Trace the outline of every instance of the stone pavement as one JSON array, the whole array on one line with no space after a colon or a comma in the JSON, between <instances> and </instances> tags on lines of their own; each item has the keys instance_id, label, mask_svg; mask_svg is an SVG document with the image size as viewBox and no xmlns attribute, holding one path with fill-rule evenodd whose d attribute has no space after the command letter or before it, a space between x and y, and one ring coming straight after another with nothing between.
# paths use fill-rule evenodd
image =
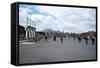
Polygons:
<instances>
[{"instance_id":1,"label":"stone pavement","mask_svg":"<svg viewBox=\"0 0 100 68\"><path fill-rule=\"evenodd\" d=\"M96 44L92 45L90 40L89 43L86 45L84 40L83 39L81 43L78 42L78 40L68 39L64 39L63 43L62 44L60 40L58 37L56 42L52 40L45 41L45 40L40 41L35 43L33 42L27 42L19 43L19 62L22 63L33 63L48 62L52 62L57 61L55 62L60 61L70 61L85 60L91 60L96 59Z\"/></svg>"}]
</instances>

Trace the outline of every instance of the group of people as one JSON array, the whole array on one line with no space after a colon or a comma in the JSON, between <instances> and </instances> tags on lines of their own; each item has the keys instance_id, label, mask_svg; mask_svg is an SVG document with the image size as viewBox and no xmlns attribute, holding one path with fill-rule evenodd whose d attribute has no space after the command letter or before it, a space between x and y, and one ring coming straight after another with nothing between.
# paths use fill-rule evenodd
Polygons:
<instances>
[{"instance_id":1,"label":"group of people","mask_svg":"<svg viewBox=\"0 0 100 68\"><path fill-rule=\"evenodd\" d=\"M81 36L76 36L78 37L73 37L74 40L77 39L79 43L82 42L83 38L84 39L86 44L88 44L88 43L90 39L93 46L95 43L95 39L92 35L90 38L86 37L82 38ZM60 39L61 43L63 43L64 37L63 36L59 36L58 38ZM57 37L58 36L53 36L52 40L53 39L55 42L57 39ZM45 35L45 41L49 40L48 39L47 35L46 37ZM70 39L69 36L68 39Z\"/></svg>"},{"instance_id":2,"label":"group of people","mask_svg":"<svg viewBox=\"0 0 100 68\"><path fill-rule=\"evenodd\" d=\"M59 37L61 41L62 44L63 42L63 37L61 37L63 36ZM53 40L56 41L56 36L55 37L54 35Z\"/></svg>"},{"instance_id":3,"label":"group of people","mask_svg":"<svg viewBox=\"0 0 100 68\"><path fill-rule=\"evenodd\" d=\"M57 36L53 36L52 40L53 39L55 42L57 40ZM59 37L61 41L62 44L63 42L63 37L61 37L63 36ZM47 35L46 37L45 35L45 41L49 40L48 39Z\"/></svg>"},{"instance_id":4,"label":"group of people","mask_svg":"<svg viewBox=\"0 0 100 68\"><path fill-rule=\"evenodd\" d=\"M84 39L86 44L88 44L88 42L90 39L93 46L95 43L95 37L93 36L89 37L91 38L87 37L83 37L85 38L79 37L77 37L79 42L82 42L82 39Z\"/></svg>"},{"instance_id":5,"label":"group of people","mask_svg":"<svg viewBox=\"0 0 100 68\"><path fill-rule=\"evenodd\" d=\"M94 45L96 40L94 36L89 36L91 37L85 36L86 37L78 36L67 36L68 39L73 38L74 40L77 39L79 43L83 41L81 40L85 40L85 42L87 45L90 39L93 46ZM52 41L56 41L58 37L60 40L62 44L64 39L65 38L67 37L59 36L54 35L52 39L54 40ZM45 41L49 40L48 39L48 36L46 34L45 36Z\"/></svg>"}]
</instances>

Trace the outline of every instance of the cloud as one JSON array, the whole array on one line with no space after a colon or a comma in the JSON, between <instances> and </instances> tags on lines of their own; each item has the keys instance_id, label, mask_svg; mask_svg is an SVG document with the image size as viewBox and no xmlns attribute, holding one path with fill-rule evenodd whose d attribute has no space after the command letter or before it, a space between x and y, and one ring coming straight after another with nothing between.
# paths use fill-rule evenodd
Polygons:
<instances>
[{"instance_id":1,"label":"cloud","mask_svg":"<svg viewBox=\"0 0 100 68\"><path fill-rule=\"evenodd\" d=\"M62 7L52 6L54 7L50 6L45 6L29 5L22 5L18 8L20 9L19 14L19 24L25 26L27 22L27 19L25 18L29 17L33 22L32 23L33 27L36 27L37 31L39 31L47 28L51 28L55 30L63 31L64 30L66 32L74 32L78 33L85 32L90 30L94 30L95 32L96 28L96 11L95 9L87 8L77 8L73 7L75 8L71 7Z\"/></svg>"}]
</instances>

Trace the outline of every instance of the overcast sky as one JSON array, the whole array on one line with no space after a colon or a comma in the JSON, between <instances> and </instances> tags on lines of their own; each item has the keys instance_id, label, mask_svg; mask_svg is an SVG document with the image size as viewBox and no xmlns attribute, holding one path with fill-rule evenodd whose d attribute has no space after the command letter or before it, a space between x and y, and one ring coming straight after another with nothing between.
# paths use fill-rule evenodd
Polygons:
<instances>
[{"instance_id":1,"label":"overcast sky","mask_svg":"<svg viewBox=\"0 0 100 68\"><path fill-rule=\"evenodd\" d=\"M36 30L39 31L44 30L42 29L50 28L54 30L57 30L62 32L64 29L64 32L71 32L80 33L90 31L95 31L96 29L96 10L92 8L82 8L68 7L64 7L50 6L46 6L30 5L26 5L20 4L19 7L19 24L25 27L26 27L27 21L27 17L32 20L32 24L30 24L34 27L36 27Z\"/></svg>"}]
</instances>

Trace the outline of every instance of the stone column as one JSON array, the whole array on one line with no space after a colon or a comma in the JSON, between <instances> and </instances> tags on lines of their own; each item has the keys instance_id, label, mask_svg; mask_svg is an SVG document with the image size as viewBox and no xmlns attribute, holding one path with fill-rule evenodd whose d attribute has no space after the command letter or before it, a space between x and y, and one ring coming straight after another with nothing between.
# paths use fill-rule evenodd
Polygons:
<instances>
[{"instance_id":1,"label":"stone column","mask_svg":"<svg viewBox=\"0 0 100 68\"><path fill-rule=\"evenodd\" d=\"M32 31L32 38L34 38L33 29Z\"/></svg>"},{"instance_id":2,"label":"stone column","mask_svg":"<svg viewBox=\"0 0 100 68\"><path fill-rule=\"evenodd\" d=\"M26 29L28 25L28 16L27 18L27 22Z\"/></svg>"},{"instance_id":3,"label":"stone column","mask_svg":"<svg viewBox=\"0 0 100 68\"><path fill-rule=\"evenodd\" d=\"M33 37L35 37L35 31L33 31Z\"/></svg>"},{"instance_id":4,"label":"stone column","mask_svg":"<svg viewBox=\"0 0 100 68\"><path fill-rule=\"evenodd\" d=\"M26 32L26 38L27 40L28 31L27 29Z\"/></svg>"},{"instance_id":5,"label":"stone column","mask_svg":"<svg viewBox=\"0 0 100 68\"><path fill-rule=\"evenodd\" d=\"M32 38L32 31L30 29L30 38Z\"/></svg>"},{"instance_id":6,"label":"stone column","mask_svg":"<svg viewBox=\"0 0 100 68\"><path fill-rule=\"evenodd\" d=\"M30 30L29 29L29 39L31 35Z\"/></svg>"}]
</instances>

